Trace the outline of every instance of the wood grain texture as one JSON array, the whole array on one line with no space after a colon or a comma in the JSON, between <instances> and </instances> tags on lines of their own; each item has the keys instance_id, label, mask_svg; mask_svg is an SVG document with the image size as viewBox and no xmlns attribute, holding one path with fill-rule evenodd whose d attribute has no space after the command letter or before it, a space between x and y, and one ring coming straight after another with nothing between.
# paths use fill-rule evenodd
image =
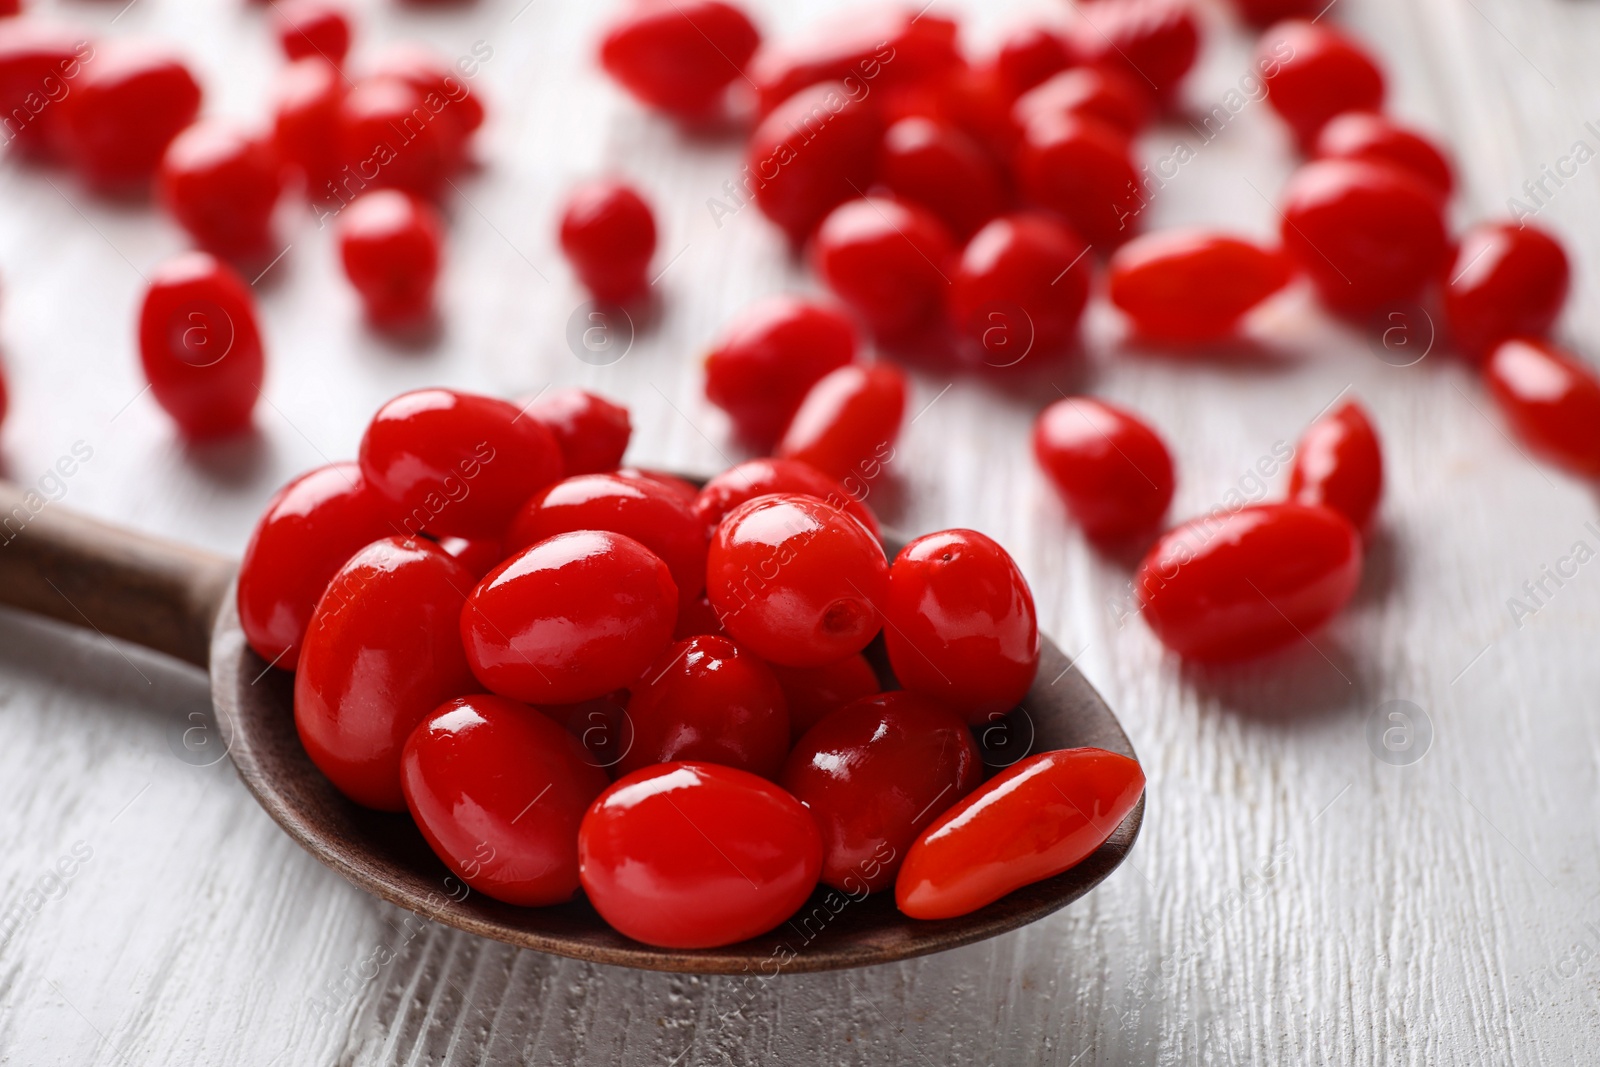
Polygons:
<instances>
[{"instance_id":1,"label":"wood grain texture","mask_svg":"<svg viewBox=\"0 0 1600 1067\"><path fill-rule=\"evenodd\" d=\"M54 625L0 615L0 916L25 910L0 947L0 1061L21 1064L1075 1064L1563 1064L1589 1062L1600 1043L1600 860L1593 831L1600 819L1600 564L1585 563L1518 625L1506 604L1582 541L1598 549L1594 490L1533 464L1510 444L1472 375L1440 353L1400 369L1293 295L1264 313L1240 359L1174 359L1126 347L1103 308L1094 314L1085 357L1053 379L1146 411L1180 455L1179 517L1251 491L1255 463L1347 388L1371 409L1389 449L1390 489L1358 602L1310 647L1224 673L1184 669L1117 607L1129 569L1083 544L1024 457L1027 422L1054 388L1004 389L922 373L894 484L874 501L903 530L974 525L1010 546L1035 587L1044 624L1121 716L1151 778L1146 822L1128 863L1076 906L1017 933L936 956L872 969L770 980L642 974L514 950L419 921L352 888L297 849L257 807L224 762L205 766L207 688L200 674ZM131 340L141 274L184 242L152 211L97 201L63 176L0 163L0 334L14 408L0 438L5 476L34 485L80 440L94 451L63 491L67 506L235 556L271 490L301 469L353 454L364 417L399 389L442 381L511 395L556 381L601 388L634 406L636 462L706 470L735 455L723 420L701 400L696 359L722 320L759 294L815 286L752 210L715 223L704 206L739 169L736 143L681 135L622 100L587 63L601 6L498 0L439 6L367 0L359 9L364 43L418 35L457 55L481 39L496 49L479 82L494 101L481 170L452 193L446 324L435 346L403 350L363 330L324 233L302 214L285 214L286 257L257 284L272 368L253 439L199 450L180 444L141 386ZM1440 132L1460 162L1459 222L1494 215L1570 151L1600 113L1600 6L1568 0L1339 0L1327 14L1370 40L1391 71L1396 112ZM564 329L580 302L550 238L553 204L571 179L605 168L634 176L660 205L662 307L619 363L594 367L572 357ZM218 113L256 117L276 57L266 11L227 0L37 4L115 34L168 36L192 55ZM1291 158L1267 108L1252 103L1155 198L1153 224L1217 221L1266 236ZM1583 353L1600 353L1600 186L1594 161L1547 196L1537 218L1561 231L1577 261L1576 292L1562 332ZM1378 762L1365 734L1377 706L1409 699L1432 721L1432 750L1411 767ZM1248 69L1248 41L1217 4L1205 5L1213 40L1188 99L1207 112ZM979 40L1010 19L1057 10L1051 2L950 3L971 12ZM752 3L772 32L792 31L843 0L782 4ZM1140 146L1151 162L1197 136L1169 123Z\"/></svg>"}]
</instances>

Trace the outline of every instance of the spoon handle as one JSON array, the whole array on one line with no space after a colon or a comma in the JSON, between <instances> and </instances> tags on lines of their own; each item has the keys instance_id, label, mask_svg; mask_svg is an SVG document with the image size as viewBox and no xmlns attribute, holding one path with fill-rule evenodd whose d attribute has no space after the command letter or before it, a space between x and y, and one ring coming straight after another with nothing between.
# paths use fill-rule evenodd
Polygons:
<instances>
[{"instance_id":1,"label":"spoon handle","mask_svg":"<svg viewBox=\"0 0 1600 1067\"><path fill-rule=\"evenodd\" d=\"M134 642L203 668L207 667L212 626L236 566L232 561L210 552L158 539L73 513L37 493L0 480L0 603Z\"/></svg>"}]
</instances>

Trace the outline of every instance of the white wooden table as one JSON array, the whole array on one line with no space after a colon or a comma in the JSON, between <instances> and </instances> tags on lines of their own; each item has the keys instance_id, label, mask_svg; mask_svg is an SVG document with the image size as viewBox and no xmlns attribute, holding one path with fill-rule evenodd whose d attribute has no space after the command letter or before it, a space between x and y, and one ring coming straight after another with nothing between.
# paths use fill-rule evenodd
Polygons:
<instances>
[{"instance_id":1,"label":"white wooden table","mask_svg":"<svg viewBox=\"0 0 1600 1067\"><path fill-rule=\"evenodd\" d=\"M294 846L251 801L228 766L177 758L208 702L202 676L90 635L0 613L0 913L23 910L0 949L0 1062L20 1064L1170 1064L1591 1063L1600 1044L1600 654L1600 563L1585 564L1518 626L1507 603L1581 541L1600 549L1594 489L1532 463L1509 442L1474 377L1445 354L1402 369L1292 296L1258 323L1259 350L1233 363L1129 353L1103 309L1093 316L1088 358L1056 383L1112 397L1150 414L1181 457L1177 517L1216 505L1270 451L1347 390L1373 410L1388 447L1390 490L1358 601L1310 647L1224 673L1181 668L1137 620L1117 618L1128 565L1093 553L1067 525L1026 454L1027 424L1054 389L1022 395L924 375L901 448L899 487L874 501L902 529L976 525L1010 545L1033 583L1044 623L1119 711L1150 775L1149 814L1132 860L1087 899L1050 920L988 943L900 965L758 983L637 973L566 962L414 922L344 883ZM353 452L367 414L396 391L438 382L514 395L552 382L585 384L633 405L635 462L712 471L733 453L724 419L702 399L697 356L726 317L760 294L814 285L753 210L716 224L705 204L739 168L736 141L688 140L621 97L589 61L600 3L500 0L432 6L361 0L360 44L417 36L456 56L484 41L494 51L477 81L492 103L481 170L452 195L446 329L436 346L402 351L364 330L324 233L300 210L285 213L286 256L258 283L271 375L253 438L210 448L186 448L142 388L131 340L141 274L185 242L154 210L97 201L66 176L0 163L0 338L14 405L0 441L3 475L32 483L79 441L93 450L57 504L236 554L268 494L295 472ZM1340 0L1328 15L1363 33L1388 63L1396 111L1441 133L1461 163L1460 221L1496 214L1582 139L1600 148L1599 5L1562 0ZM653 195L662 227L661 315L620 362L599 367L573 357L564 334L580 296L553 247L552 210L566 184L606 167L631 176ZM178 41L204 75L210 111L254 118L277 58L270 13L236 0L38 3L111 35L150 34ZM1267 236L1290 160L1274 117L1253 103L1163 190L1151 209L1156 225L1209 220ZM1562 331L1582 352L1599 353L1600 172L1590 163L1540 210L1576 255L1576 295ZM1247 70L1249 40L1215 3L1204 8L1214 32L1189 98L1206 112ZM1367 739L1375 709L1397 699L1419 707L1433 738L1420 762L1383 763ZM977 38L1052 3L950 1L969 10ZM841 0L755 3L769 32L793 31ZM1197 134L1169 125L1146 139L1151 160Z\"/></svg>"}]
</instances>

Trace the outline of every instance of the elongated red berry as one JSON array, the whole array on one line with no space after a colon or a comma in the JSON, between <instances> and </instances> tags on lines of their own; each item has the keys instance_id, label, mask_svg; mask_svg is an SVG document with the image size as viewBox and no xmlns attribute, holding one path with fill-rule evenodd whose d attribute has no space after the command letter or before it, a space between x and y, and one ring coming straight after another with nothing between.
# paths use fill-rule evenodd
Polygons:
<instances>
[{"instance_id":1,"label":"elongated red berry","mask_svg":"<svg viewBox=\"0 0 1600 1067\"><path fill-rule=\"evenodd\" d=\"M1514 338L1497 345L1483 371L1490 389L1515 431L1539 453L1586 477L1600 476L1600 379L1588 364L1549 342L1528 338Z\"/></svg>"},{"instance_id":2,"label":"elongated red berry","mask_svg":"<svg viewBox=\"0 0 1600 1067\"><path fill-rule=\"evenodd\" d=\"M903 201L915 202L935 214L956 238L963 240L1004 210L1008 201L1003 173L986 150L956 126L916 115L898 120L886 130L879 156L878 179Z\"/></svg>"},{"instance_id":3,"label":"elongated red berry","mask_svg":"<svg viewBox=\"0 0 1600 1067\"><path fill-rule=\"evenodd\" d=\"M678 609L678 593L665 563L636 540L615 533L587 530L557 535L521 550L483 579L472 592L460 616L460 639L478 682L497 694L536 704L571 704L605 696L634 683L671 640Z\"/></svg>"},{"instance_id":4,"label":"elongated red berry","mask_svg":"<svg viewBox=\"0 0 1600 1067\"><path fill-rule=\"evenodd\" d=\"M982 350L984 360L994 366L1011 366L1034 351L1049 352L1070 344L1077 337L1079 320L1088 299L1091 273L1087 247L1074 231L1051 217L1040 214L1005 215L989 223L966 244L952 278L949 311L953 325Z\"/></svg>"},{"instance_id":5,"label":"elongated red berry","mask_svg":"<svg viewBox=\"0 0 1600 1067\"><path fill-rule=\"evenodd\" d=\"M457 625L472 578L458 562L427 540L390 537L367 545L341 567L318 603L305 635L295 679L294 713L297 732L311 760L347 797L364 806L387 811L405 811L401 782L402 747L418 724L443 702L476 689L463 652Z\"/></svg>"},{"instance_id":6,"label":"elongated red berry","mask_svg":"<svg viewBox=\"0 0 1600 1067\"><path fill-rule=\"evenodd\" d=\"M1358 531L1368 526L1381 498L1383 483L1383 459L1378 437L1367 415L1358 403L1350 401L1313 424L1302 437L1297 449L1288 492L1289 499L1299 503L1329 507L1343 514Z\"/></svg>"},{"instance_id":7,"label":"elongated red berry","mask_svg":"<svg viewBox=\"0 0 1600 1067\"><path fill-rule=\"evenodd\" d=\"M1523 223L1498 222L1476 225L1461 236L1453 262L1446 270L1443 298L1447 321L1455 341L1471 356L1482 359L1500 342L1512 337L1542 337L1548 333L1566 302L1570 284L1570 264L1561 242L1542 229Z\"/></svg>"},{"instance_id":8,"label":"elongated red berry","mask_svg":"<svg viewBox=\"0 0 1600 1067\"><path fill-rule=\"evenodd\" d=\"M802 461L847 485L874 480L892 459L905 410L908 387L904 373L890 364L844 366L818 381L807 394L775 450L780 458Z\"/></svg>"},{"instance_id":9,"label":"elongated red berry","mask_svg":"<svg viewBox=\"0 0 1600 1067\"><path fill-rule=\"evenodd\" d=\"M1289 283L1292 267L1281 251L1213 230L1184 229L1146 234L1119 248L1109 263L1111 301L1128 315L1137 333L1152 339L1175 342L1198 342L1222 337L1233 331L1246 313Z\"/></svg>"},{"instance_id":10,"label":"elongated red berry","mask_svg":"<svg viewBox=\"0 0 1600 1067\"><path fill-rule=\"evenodd\" d=\"M621 181L606 179L585 183L572 191L565 202L560 224L560 243L583 285L600 301L625 302L641 294L648 285L648 268L657 243L656 225L650 207L633 187Z\"/></svg>"},{"instance_id":11,"label":"elongated red berry","mask_svg":"<svg viewBox=\"0 0 1600 1067\"><path fill-rule=\"evenodd\" d=\"M941 317L955 248L949 232L936 216L920 206L876 196L848 201L829 214L816 234L814 255L818 273L836 296L853 310L880 338L901 338Z\"/></svg>"},{"instance_id":12,"label":"elongated red berry","mask_svg":"<svg viewBox=\"0 0 1600 1067\"><path fill-rule=\"evenodd\" d=\"M862 83L826 82L802 89L781 104L758 125L746 149L746 167L759 209L799 247L834 206L863 194L872 180L881 128L876 110L866 105Z\"/></svg>"},{"instance_id":13,"label":"elongated red berry","mask_svg":"<svg viewBox=\"0 0 1600 1067\"><path fill-rule=\"evenodd\" d=\"M1160 640L1181 657L1204 661L1234 660L1263 655L1304 640L1335 615L1355 592L1361 574L1361 538L1346 517L1327 507L1283 503L1257 505L1193 520L1165 534L1141 564L1133 582L1145 619Z\"/></svg>"},{"instance_id":14,"label":"elongated red berry","mask_svg":"<svg viewBox=\"0 0 1600 1067\"><path fill-rule=\"evenodd\" d=\"M1062 398L1041 412L1034 426L1033 447L1036 459L1063 499L1071 516L1093 540L1112 541L1152 530L1166 513L1175 489L1175 474L1170 454L1158 434L1133 413L1091 397Z\"/></svg>"},{"instance_id":15,"label":"elongated red berry","mask_svg":"<svg viewBox=\"0 0 1600 1067\"><path fill-rule=\"evenodd\" d=\"M741 7L718 0L634 0L605 30L600 47L600 61L605 70L636 98L647 105L690 120L704 118L715 109L728 85L740 77L760 42L760 32Z\"/></svg>"},{"instance_id":16,"label":"elongated red berry","mask_svg":"<svg viewBox=\"0 0 1600 1067\"><path fill-rule=\"evenodd\" d=\"M552 388L517 406L524 417L533 419L552 433L561 449L567 476L615 471L620 465L631 435L631 424L628 408L580 388Z\"/></svg>"},{"instance_id":17,"label":"elongated red berry","mask_svg":"<svg viewBox=\"0 0 1600 1067\"><path fill-rule=\"evenodd\" d=\"M1285 192L1281 234L1285 250L1310 277L1322 301L1335 310L1353 314L1368 313L1388 304L1413 299L1438 275L1448 256L1446 231L1438 197L1432 188L1406 171L1387 165L1359 161L1331 160L1306 164L1292 177Z\"/></svg>"},{"instance_id":18,"label":"elongated red berry","mask_svg":"<svg viewBox=\"0 0 1600 1067\"><path fill-rule=\"evenodd\" d=\"M1111 249L1132 236L1140 224L1142 212L1138 173L1133 164L1131 146L1124 132L1085 113L1038 112L1029 118L1015 162L1021 194L1032 204L1059 213L1088 242L1103 249Z\"/></svg>"},{"instance_id":19,"label":"elongated red berry","mask_svg":"<svg viewBox=\"0 0 1600 1067\"><path fill-rule=\"evenodd\" d=\"M237 594L240 622L251 647L266 661L288 671L296 669L301 643L315 607L336 572L362 547L394 533L380 498L368 487L356 463L335 463L304 474L283 487L268 504L251 537L241 562Z\"/></svg>"},{"instance_id":20,"label":"elongated red berry","mask_svg":"<svg viewBox=\"0 0 1600 1067\"><path fill-rule=\"evenodd\" d=\"M882 546L862 525L841 511L811 496L776 494L752 499L729 513L718 526L707 560L707 589L713 606L731 638L772 664L799 667L821 666L861 651L882 628L882 608L888 588L888 565Z\"/></svg>"},{"instance_id":21,"label":"elongated red berry","mask_svg":"<svg viewBox=\"0 0 1600 1067\"><path fill-rule=\"evenodd\" d=\"M434 289L442 261L443 228L435 209L415 196L400 189L384 189L365 194L338 215L337 236L341 260L348 278L359 294L368 317L377 325L392 325L425 320L434 309Z\"/></svg>"},{"instance_id":22,"label":"elongated red berry","mask_svg":"<svg viewBox=\"0 0 1600 1067\"><path fill-rule=\"evenodd\" d=\"M1027 757L988 780L937 818L911 845L895 882L896 903L902 912L916 919L946 919L968 914L1021 887L1059 874L1082 862L1105 842L1135 807L1144 791L1145 777L1137 761L1094 747L1046 752Z\"/></svg>"},{"instance_id":23,"label":"elongated red berry","mask_svg":"<svg viewBox=\"0 0 1600 1067\"><path fill-rule=\"evenodd\" d=\"M549 431L532 419L520 418L518 408L503 400L460 391L436 388L410 391L388 401L373 417L362 438L359 455L362 473L408 536L424 532L437 536L500 537L527 499L561 477L562 461L559 447Z\"/></svg>"},{"instance_id":24,"label":"elongated red berry","mask_svg":"<svg viewBox=\"0 0 1600 1067\"><path fill-rule=\"evenodd\" d=\"M152 273L140 312L138 329L141 363L155 399L190 437L207 438L235 432L248 425L263 382L265 359L251 291L239 274L210 254L194 252L171 259Z\"/></svg>"},{"instance_id":25,"label":"elongated red berry","mask_svg":"<svg viewBox=\"0 0 1600 1067\"><path fill-rule=\"evenodd\" d=\"M532 708L504 698L480 693L451 700L432 711L412 733L401 755L402 790L410 813L432 849L465 884L494 899L521 906L546 906L568 902L579 887L577 845L578 831L587 807L610 784L575 736Z\"/></svg>"},{"instance_id":26,"label":"elongated red berry","mask_svg":"<svg viewBox=\"0 0 1600 1067\"><path fill-rule=\"evenodd\" d=\"M270 241L271 216L282 187L281 164L272 143L230 123L213 120L196 123L179 134L166 149L158 174L158 191L163 206L200 245L226 258L265 252Z\"/></svg>"},{"instance_id":27,"label":"elongated red berry","mask_svg":"<svg viewBox=\"0 0 1600 1067\"><path fill-rule=\"evenodd\" d=\"M1289 19L1266 29L1257 46L1257 64L1267 84L1269 103L1289 125L1303 146L1310 147L1325 124L1336 115L1352 110L1375 111L1381 107L1386 89L1383 74L1371 56L1358 42L1331 26L1329 22Z\"/></svg>"},{"instance_id":28,"label":"elongated red berry","mask_svg":"<svg viewBox=\"0 0 1600 1067\"><path fill-rule=\"evenodd\" d=\"M77 168L93 185L108 189L136 187L153 176L169 143L199 114L202 92L199 84L183 61L164 49L127 42L101 46L91 63L84 63L81 74L61 104L67 150Z\"/></svg>"},{"instance_id":29,"label":"elongated red berry","mask_svg":"<svg viewBox=\"0 0 1600 1067\"><path fill-rule=\"evenodd\" d=\"M992 539L973 530L954 529L926 535L909 543L891 565L885 641L892 669L904 688L921 694L979 724L1016 707L1027 693L1037 672L1040 644L1034 602L1028 584L1008 552Z\"/></svg>"}]
</instances>

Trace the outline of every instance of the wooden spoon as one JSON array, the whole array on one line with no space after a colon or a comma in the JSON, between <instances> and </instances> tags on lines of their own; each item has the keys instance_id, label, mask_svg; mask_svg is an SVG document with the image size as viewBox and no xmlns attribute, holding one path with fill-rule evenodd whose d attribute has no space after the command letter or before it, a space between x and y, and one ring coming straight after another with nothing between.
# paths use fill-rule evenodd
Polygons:
<instances>
[{"instance_id":1,"label":"wooden spoon","mask_svg":"<svg viewBox=\"0 0 1600 1067\"><path fill-rule=\"evenodd\" d=\"M244 784L273 819L304 848L356 886L431 920L510 944L593 962L671 972L773 975L863 966L910 958L986 939L1038 920L1086 894L1122 862L1140 831L1144 799L1091 857L1060 876L1025 887L967 916L943 921L916 921L900 914L888 892L857 899L823 888L784 926L747 942L713 950L667 951L637 943L612 930L584 900L545 909L505 905L468 889L434 856L408 816L370 811L348 801L313 766L299 742L293 719L293 675L271 668L247 646L234 603L235 562L80 516L0 481L0 602L142 645L210 671L214 705L222 738ZM991 773L1034 751L1095 745L1134 758L1133 748L1110 709L1055 644L1045 639L1037 681L1022 706L979 733ZM891 556L904 543L890 535Z\"/></svg>"}]
</instances>

